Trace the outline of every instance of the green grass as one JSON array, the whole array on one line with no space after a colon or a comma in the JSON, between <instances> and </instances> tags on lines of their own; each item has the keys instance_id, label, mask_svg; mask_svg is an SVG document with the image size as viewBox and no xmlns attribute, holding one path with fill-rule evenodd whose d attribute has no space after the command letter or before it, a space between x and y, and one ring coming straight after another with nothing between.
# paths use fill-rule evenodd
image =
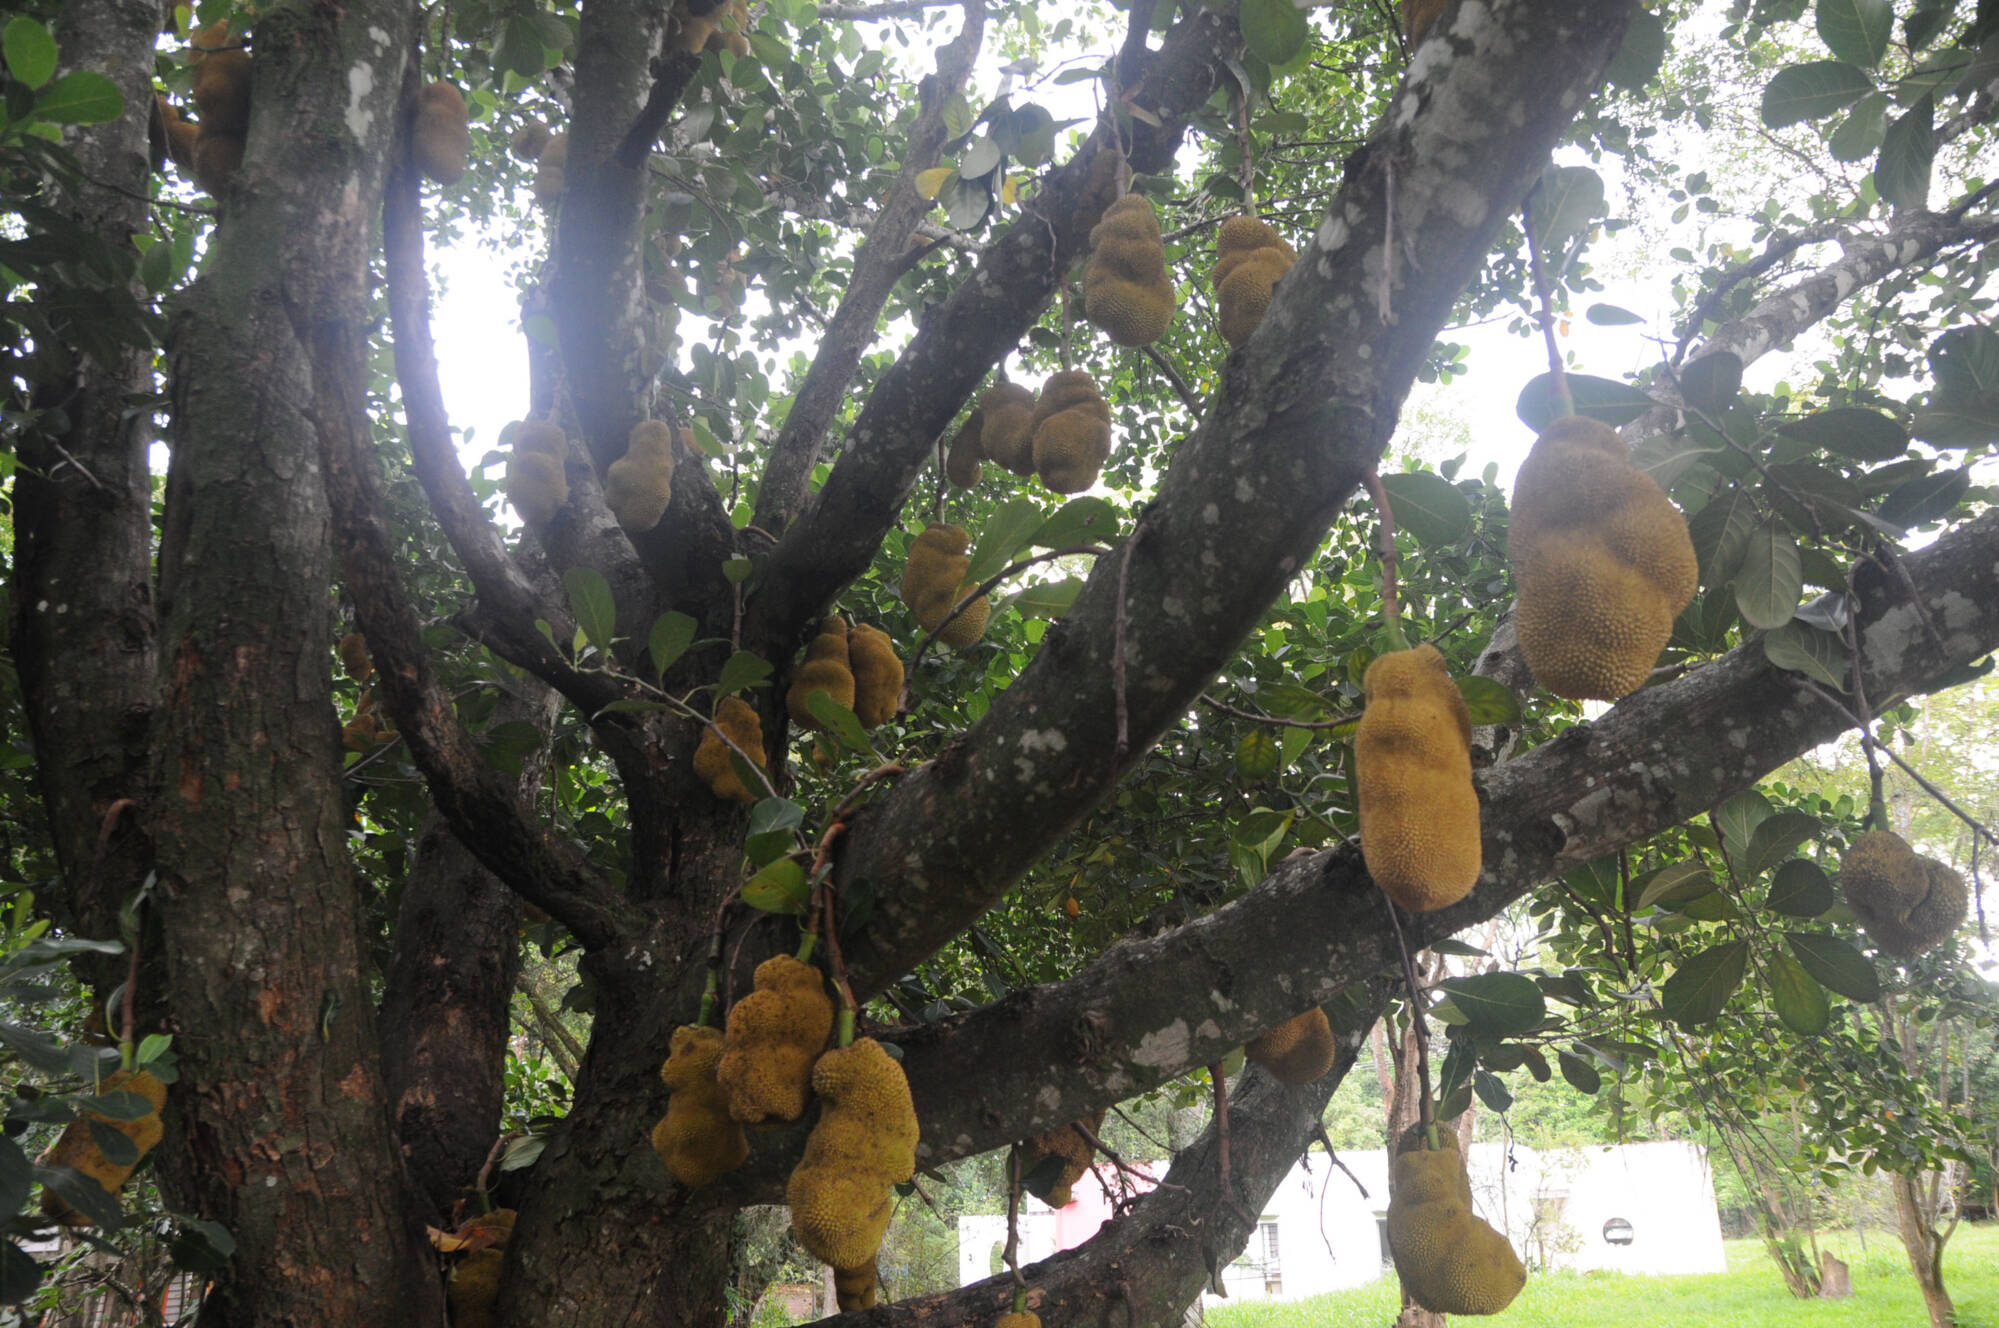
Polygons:
<instances>
[{"instance_id":1,"label":"green grass","mask_svg":"<svg viewBox=\"0 0 1999 1328\"><path fill-rule=\"evenodd\" d=\"M1491 1323L1497 1328L1747 1328L1924 1328L1928 1318L1898 1239L1889 1231L1870 1231L1864 1255L1851 1233L1838 1233L1823 1243L1850 1261L1854 1297L1838 1301L1794 1300L1758 1240L1726 1241L1727 1273L1670 1277L1558 1272L1531 1275L1523 1293L1505 1313L1485 1320L1456 1319L1452 1322ZM1242 1303L1212 1307L1207 1317L1210 1328L1386 1328L1394 1319L1398 1303L1395 1279L1389 1277L1368 1286L1285 1304ZM1957 1306L1959 1328L1999 1328L1999 1222L1958 1228L1945 1253L1945 1283Z\"/></svg>"}]
</instances>

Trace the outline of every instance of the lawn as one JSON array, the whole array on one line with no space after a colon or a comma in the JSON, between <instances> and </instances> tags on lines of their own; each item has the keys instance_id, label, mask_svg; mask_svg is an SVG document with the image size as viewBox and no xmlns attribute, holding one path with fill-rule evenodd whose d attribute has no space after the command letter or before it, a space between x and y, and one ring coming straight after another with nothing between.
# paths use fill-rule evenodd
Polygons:
<instances>
[{"instance_id":1,"label":"lawn","mask_svg":"<svg viewBox=\"0 0 1999 1328\"><path fill-rule=\"evenodd\" d=\"M1889 1232L1870 1232L1865 1254L1850 1233L1838 1233L1825 1243L1850 1262L1854 1296L1838 1301L1799 1301L1789 1295L1759 1241L1727 1241L1727 1273L1668 1277L1558 1272L1534 1275L1506 1313L1479 1321L1500 1328L1749 1328L1925 1328L1923 1303L1898 1241ZM1209 1328L1388 1328L1397 1308L1396 1283L1389 1277L1370 1286L1283 1304L1240 1303L1209 1308ZM1944 1280L1957 1306L1959 1328L1999 1328L1999 1223L1961 1226L1946 1249Z\"/></svg>"}]
</instances>

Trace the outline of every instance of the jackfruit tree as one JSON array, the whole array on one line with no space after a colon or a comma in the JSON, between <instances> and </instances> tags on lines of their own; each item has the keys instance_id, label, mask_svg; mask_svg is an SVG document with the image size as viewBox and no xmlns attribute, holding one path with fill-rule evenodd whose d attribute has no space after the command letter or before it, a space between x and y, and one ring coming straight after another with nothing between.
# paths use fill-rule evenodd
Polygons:
<instances>
[{"instance_id":1,"label":"jackfruit tree","mask_svg":"<svg viewBox=\"0 0 1999 1328\"><path fill-rule=\"evenodd\" d=\"M1244 1244L1374 1023L1398 1001L1438 1012L1437 1119L1523 1065L1587 1091L1622 1075L1702 1086L1701 1050L1749 1028L1839 1075L1903 1082L1865 1054L1940 973L1962 983L1978 876L1865 785L1808 797L1772 774L1844 733L1886 765L1912 715L1974 681L1999 645L1999 526L1982 470L1999 438L1999 337L1989 326L1999 14L1976 0L1448 0L1438 5L1149 0L1081 9L1010 0L465 5L25 2L5 24L0 151L7 461L7 1000L0 1212L0 1302L32 1295L43 1270L18 1245L52 1211L117 1241L160 1230L208 1285L200 1323L717 1326L727 1322L740 1217L790 1198L804 1247L839 1261L840 1297L884 1323L1170 1323ZM1214 1121L1128 1214L1064 1258L958 1288L911 1290L871 1251L913 1176L1018 1143L1065 1178L1113 1107L1224 1062L1255 1045ZM534 951L574 961L589 1034L527 1138L504 1138L512 993ZM1412 995L1415 951L1503 913L1536 935L1539 960ZM508 348L439 346L433 265L452 291L483 282L520 300ZM1884 913L1839 897L1848 846L1891 831L1962 880L1894 875ZM1418 1300L1490 1306L1518 1288L1500 1259L1413 1271ZM1457 329L1509 321L1552 347L1550 369L1500 381ZM1637 313L1599 297L1636 234L1657 279ZM1460 1205L1418 1221L1409 1251L1498 1237ZM1896 1162L1913 1173L1960 1149L1947 1096ZM1651 334L1642 364L1593 353L1597 337L1634 322ZM1454 1196L1464 1171L1433 1147L1401 1169ZM439 354L479 364L478 388L446 398ZM1428 414L1476 389L1474 439ZM1553 474L1513 476L1541 434ZM1814 1120L1861 1131L1852 1096Z\"/></svg>"}]
</instances>

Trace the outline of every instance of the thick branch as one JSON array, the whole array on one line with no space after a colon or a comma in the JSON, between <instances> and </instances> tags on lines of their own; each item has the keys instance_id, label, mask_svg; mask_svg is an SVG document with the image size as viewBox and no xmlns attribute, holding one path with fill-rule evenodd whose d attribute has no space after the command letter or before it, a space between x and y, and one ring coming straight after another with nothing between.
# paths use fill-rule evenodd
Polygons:
<instances>
[{"instance_id":1,"label":"thick branch","mask_svg":"<svg viewBox=\"0 0 1999 1328\"><path fill-rule=\"evenodd\" d=\"M870 21L910 16L934 8L940 8L959 3L963 0L882 0L871 4L838 4L822 6L817 11L820 19L842 21Z\"/></svg>"}]
</instances>

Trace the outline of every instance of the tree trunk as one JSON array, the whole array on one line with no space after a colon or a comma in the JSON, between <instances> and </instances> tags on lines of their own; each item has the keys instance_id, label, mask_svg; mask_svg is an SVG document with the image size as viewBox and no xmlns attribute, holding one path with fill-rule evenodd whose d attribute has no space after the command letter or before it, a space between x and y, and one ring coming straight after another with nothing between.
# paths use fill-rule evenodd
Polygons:
<instances>
[{"instance_id":1,"label":"tree trunk","mask_svg":"<svg viewBox=\"0 0 1999 1328\"><path fill-rule=\"evenodd\" d=\"M1939 1233L1933 1195L1923 1194L1923 1177L1897 1173L1890 1179L1896 1201L1901 1239L1923 1297L1931 1328L1955 1328L1956 1318L1953 1302L1944 1284L1942 1264L1947 1232Z\"/></svg>"}]
</instances>

